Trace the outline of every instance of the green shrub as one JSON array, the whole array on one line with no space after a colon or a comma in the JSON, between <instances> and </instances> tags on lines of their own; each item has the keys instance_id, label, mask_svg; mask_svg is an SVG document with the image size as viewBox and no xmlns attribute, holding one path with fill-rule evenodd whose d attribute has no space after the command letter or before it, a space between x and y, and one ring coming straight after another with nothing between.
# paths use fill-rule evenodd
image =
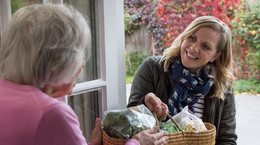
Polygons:
<instances>
[{"instance_id":1,"label":"green shrub","mask_svg":"<svg viewBox=\"0 0 260 145\"><path fill-rule=\"evenodd\" d=\"M11 12L12 14L16 12L16 11L22 7L24 7L28 5L30 5L30 3L29 2L25 2L22 0L11 0Z\"/></svg>"},{"instance_id":2,"label":"green shrub","mask_svg":"<svg viewBox=\"0 0 260 145\"><path fill-rule=\"evenodd\" d=\"M244 80L243 79L235 81L234 90L234 91L238 93L245 92L249 92L260 93L260 80L259 80L255 78L250 78L252 79Z\"/></svg>"},{"instance_id":3,"label":"green shrub","mask_svg":"<svg viewBox=\"0 0 260 145\"><path fill-rule=\"evenodd\" d=\"M146 53L143 51L128 51L130 52L126 52L126 57L125 61L126 67L126 76L134 76L135 73L141 64L147 57L152 55L152 52Z\"/></svg>"},{"instance_id":4,"label":"green shrub","mask_svg":"<svg viewBox=\"0 0 260 145\"><path fill-rule=\"evenodd\" d=\"M127 74L126 79L126 84L132 84L134 76L128 76Z\"/></svg>"}]
</instances>

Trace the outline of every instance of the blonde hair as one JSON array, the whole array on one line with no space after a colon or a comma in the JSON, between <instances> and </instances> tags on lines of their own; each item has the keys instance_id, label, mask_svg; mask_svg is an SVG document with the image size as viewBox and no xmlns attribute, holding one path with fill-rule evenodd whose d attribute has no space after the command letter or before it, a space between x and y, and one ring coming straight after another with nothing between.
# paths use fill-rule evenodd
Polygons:
<instances>
[{"instance_id":1,"label":"blonde hair","mask_svg":"<svg viewBox=\"0 0 260 145\"><path fill-rule=\"evenodd\" d=\"M85 47L90 44L90 29L85 19L80 13L70 6L62 5L40 4L34 4L20 9L14 14L9 24L8 25L2 38L2 45L0 49L0 77L7 80L20 84L33 85L39 88L43 87L46 84L58 85L71 82L79 69L82 65L85 54Z\"/></svg>"},{"instance_id":2,"label":"blonde hair","mask_svg":"<svg viewBox=\"0 0 260 145\"><path fill-rule=\"evenodd\" d=\"M164 67L164 72L168 71L168 69L173 60L178 56L180 56L181 46L182 42L191 35L196 32L199 28L204 27L212 28L214 30L220 33L221 37L219 42L217 46L217 53L221 51L221 54L214 62L206 64L213 70L213 77L215 81L214 82L215 91L212 97L216 97L222 99L222 100L226 99L224 93L229 90L227 89L232 86L234 81L233 79L232 68L232 41L231 32L227 25L221 21L217 18L212 16L202 16L197 18L196 18L174 41L171 46L164 51L163 56L161 60L165 60Z\"/></svg>"}]
</instances>

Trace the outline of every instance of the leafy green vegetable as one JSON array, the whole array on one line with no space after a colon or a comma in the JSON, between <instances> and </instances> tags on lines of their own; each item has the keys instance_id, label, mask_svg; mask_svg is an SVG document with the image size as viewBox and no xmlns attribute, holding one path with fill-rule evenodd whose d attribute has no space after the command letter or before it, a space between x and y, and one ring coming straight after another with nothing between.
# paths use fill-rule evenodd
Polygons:
<instances>
[{"instance_id":1,"label":"leafy green vegetable","mask_svg":"<svg viewBox=\"0 0 260 145\"><path fill-rule=\"evenodd\" d=\"M166 134L175 133L179 132L180 131L177 127L173 122L159 122L159 124L160 130L164 131Z\"/></svg>"},{"instance_id":2,"label":"leafy green vegetable","mask_svg":"<svg viewBox=\"0 0 260 145\"><path fill-rule=\"evenodd\" d=\"M155 126L156 122L153 116L149 110L143 105L142 106L138 106L119 111L108 111L105 118L103 122L104 131L111 137L119 139L129 139L134 135L143 130L146 130L151 128Z\"/></svg>"}]
</instances>

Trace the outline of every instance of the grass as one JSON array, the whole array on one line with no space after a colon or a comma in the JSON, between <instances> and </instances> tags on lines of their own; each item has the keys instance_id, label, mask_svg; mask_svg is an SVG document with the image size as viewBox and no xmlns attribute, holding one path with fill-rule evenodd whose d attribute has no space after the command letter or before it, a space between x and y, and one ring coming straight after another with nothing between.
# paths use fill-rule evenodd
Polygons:
<instances>
[{"instance_id":1,"label":"grass","mask_svg":"<svg viewBox=\"0 0 260 145\"><path fill-rule=\"evenodd\" d=\"M246 92L254 94L260 94L260 80L255 79L257 78L251 78L253 79L243 80L245 79L236 80L234 86L234 90L235 94L239 94L245 92Z\"/></svg>"},{"instance_id":2,"label":"grass","mask_svg":"<svg viewBox=\"0 0 260 145\"><path fill-rule=\"evenodd\" d=\"M132 84L132 83L134 76L128 76L127 74L126 79L126 83L128 84Z\"/></svg>"},{"instance_id":3,"label":"grass","mask_svg":"<svg viewBox=\"0 0 260 145\"><path fill-rule=\"evenodd\" d=\"M245 79L236 80L233 88L234 88L235 95L236 94L246 93L255 94L260 94L260 80L255 79L257 78L251 78L253 79L243 80ZM127 84L131 84L133 80L134 76L126 76L126 82Z\"/></svg>"}]
</instances>

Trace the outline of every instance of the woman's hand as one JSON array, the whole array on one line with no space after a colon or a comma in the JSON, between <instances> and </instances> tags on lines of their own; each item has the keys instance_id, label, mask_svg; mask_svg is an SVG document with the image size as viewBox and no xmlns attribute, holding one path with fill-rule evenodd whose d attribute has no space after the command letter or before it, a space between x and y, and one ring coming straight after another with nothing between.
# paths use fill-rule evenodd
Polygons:
<instances>
[{"instance_id":1,"label":"woman's hand","mask_svg":"<svg viewBox=\"0 0 260 145\"><path fill-rule=\"evenodd\" d=\"M147 130L142 131L133 136L132 139L134 139L138 140L141 145L162 145L167 144L168 137L166 136L164 136L164 132L161 131L158 133L155 132L159 129L158 127L154 127L154 128Z\"/></svg>"},{"instance_id":2,"label":"woman's hand","mask_svg":"<svg viewBox=\"0 0 260 145\"><path fill-rule=\"evenodd\" d=\"M101 130L101 122L100 118L97 118L95 122L95 127L93 131L92 132L90 139L90 143L92 143L94 145L101 145L101 135L102 137Z\"/></svg>"},{"instance_id":3,"label":"woman's hand","mask_svg":"<svg viewBox=\"0 0 260 145\"><path fill-rule=\"evenodd\" d=\"M168 106L159 99L161 98L159 98L153 93L148 93L145 97L144 101L147 108L152 112L156 112L157 119L158 118L161 122L161 120L165 120L167 116L168 112Z\"/></svg>"}]
</instances>

